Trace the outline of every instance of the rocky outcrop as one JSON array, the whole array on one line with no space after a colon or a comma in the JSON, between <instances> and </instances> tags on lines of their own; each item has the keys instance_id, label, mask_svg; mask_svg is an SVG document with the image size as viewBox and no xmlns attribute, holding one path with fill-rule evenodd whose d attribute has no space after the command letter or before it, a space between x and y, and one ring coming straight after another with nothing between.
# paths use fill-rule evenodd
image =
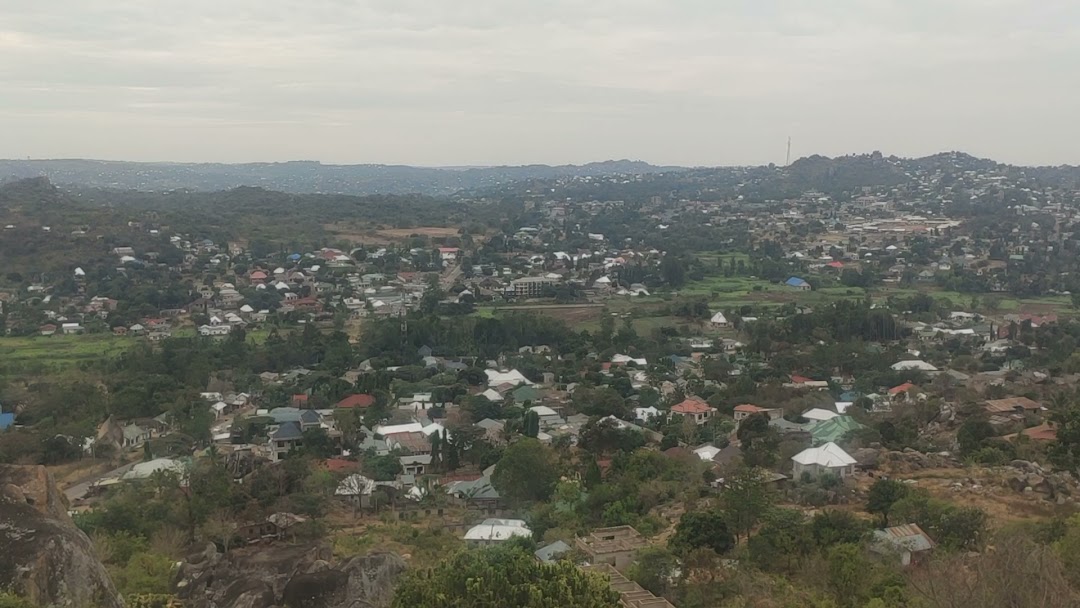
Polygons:
<instances>
[{"instance_id":1,"label":"rocky outcrop","mask_svg":"<svg viewBox=\"0 0 1080 608\"><path fill-rule=\"evenodd\" d=\"M1080 488L1075 477L1067 472L1057 472L1044 468L1037 463L1023 460L1012 460L1007 468L1009 473L1004 484L1019 493L1035 493L1062 503L1069 501L1074 496L1080 496Z\"/></svg>"},{"instance_id":2,"label":"rocky outcrop","mask_svg":"<svg viewBox=\"0 0 1080 608\"><path fill-rule=\"evenodd\" d=\"M76 527L68 515L62 494L44 467L0 465L0 586L28 598L36 605L78 608L86 607L119 608L123 605L103 565L97 558L92 544L88 537Z\"/></svg>"},{"instance_id":3,"label":"rocky outcrop","mask_svg":"<svg viewBox=\"0 0 1080 608\"><path fill-rule=\"evenodd\" d=\"M174 583L177 596L190 608L269 608L274 605L289 608L385 608L389 606L397 580L406 570L406 562L399 555L386 553L355 557L337 564L332 563L330 549L323 545L287 546L253 546L234 550L226 554L219 553L213 545L208 545L204 551L188 558L179 568Z\"/></svg>"},{"instance_id":4,"label":"rocky outcrop","mask_svg":"<svg viewBox=\"0 0 1080 608\"><path fill-rule=\"evenodd\" d=\"M906 447L903 451L891 451L883 450L879 452L879 463L882 468L894 474L910 473L927 469L952 468L961 467L962 463L948 452L932 453L924 453Z\"/></svg>"}]
</instances>

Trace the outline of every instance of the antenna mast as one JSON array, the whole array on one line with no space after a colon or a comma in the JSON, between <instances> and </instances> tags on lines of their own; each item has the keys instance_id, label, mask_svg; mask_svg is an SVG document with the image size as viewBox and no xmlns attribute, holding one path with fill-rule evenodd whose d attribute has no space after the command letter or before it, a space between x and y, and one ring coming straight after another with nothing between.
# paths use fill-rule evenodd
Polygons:
<instances>
[{"instance_id":1,"label":"antenna mast","mask_svg":"<svg viewBox=\"0 0 1080 608\"><path fill-rule=\"evenodd\" d=\"M791 154L791 137L789 136L787 144L787 153L786 157L785 166L789 166L791 161L790 162Z\"/></svg>"}]
</instances>

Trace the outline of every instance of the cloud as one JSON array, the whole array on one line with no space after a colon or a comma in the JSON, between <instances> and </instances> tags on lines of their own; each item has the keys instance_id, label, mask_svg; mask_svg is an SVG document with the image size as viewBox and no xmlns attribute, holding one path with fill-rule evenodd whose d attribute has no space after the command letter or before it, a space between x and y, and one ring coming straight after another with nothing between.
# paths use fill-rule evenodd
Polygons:
<instances>
[{"instance_id":1,"label":"cloud","mask_svg":"<svg viewBox=\"0 0 1080 608\"><path fill-rule=\"evenodd\" d=\"M82 156L131 159L244 161L313 158L336 162L398 162L420 164L575 162L627 156L667 163L705 164L779 161L789 134L800 152L838 154L875 149L908 155L956 148L1021 163L1080 162L1072 142L1077 135L1066 101L1080 93L1080 80L1074 76L1080 51L1080 6L1067 0L830 0L590 0L227 0L162 3L140 0L0 0L0 123L2 156Z\"/></svg>"}]
</instances>

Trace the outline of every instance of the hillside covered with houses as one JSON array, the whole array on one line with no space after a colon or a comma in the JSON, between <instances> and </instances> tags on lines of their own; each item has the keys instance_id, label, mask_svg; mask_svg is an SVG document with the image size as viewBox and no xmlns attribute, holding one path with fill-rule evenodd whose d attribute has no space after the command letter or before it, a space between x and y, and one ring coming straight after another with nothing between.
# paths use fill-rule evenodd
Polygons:
<instances>
[{"instance_id":1,"label":"hillside covered with houses","mask_svg":"<svg viewBox=\"0 0 1080 608\"><path fill-rule=\"evenodd\" d=\"M1080 472L1080 261L1078 184L1048 170L1015 168L952 153L916 160L874 156L800 160L789 167L544 177L461 191L452 197L384 199L272 193L250 188L223 194L177 192L171 207L157 194L56 187L41 179L0 184L0 247L14 262L0 277L0 462L46 466L60 484L76 522L100 548L120 592L181 597L172 568L197 545L232 560L316 544L341 560L397 551L414 571L467 569L485 554L597 582L625 607L746 605L754 597L776 606L1071 606L1077 603ZM232 221L232 214L264 200L263 218ZM1012 603L996 603L1012 585L1026 595ZM426 598L421 583L410 578L401 591Z\"/></svg>"}]
</instances>

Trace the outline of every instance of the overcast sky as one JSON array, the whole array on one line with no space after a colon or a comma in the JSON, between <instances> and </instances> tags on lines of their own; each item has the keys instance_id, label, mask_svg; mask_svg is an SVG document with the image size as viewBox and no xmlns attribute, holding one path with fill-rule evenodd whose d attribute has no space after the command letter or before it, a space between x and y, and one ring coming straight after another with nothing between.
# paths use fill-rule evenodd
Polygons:
<instances>
[{"instance_id":1,"label":"overcast sky","mask_svg":"<svg viewBox=\"0 0 1080 608\"><path fill-rule=\"evenodd\" d=\"M793 156L880 151L909 156L957 149L1017 164L1080 164L1080 0L0 0L0 158L87 158L229 162L310 159L327 162L455 165L587 162L620 157L683 165L783 163L788 135L793 138Z\"/></svg>"}]
</instances>

